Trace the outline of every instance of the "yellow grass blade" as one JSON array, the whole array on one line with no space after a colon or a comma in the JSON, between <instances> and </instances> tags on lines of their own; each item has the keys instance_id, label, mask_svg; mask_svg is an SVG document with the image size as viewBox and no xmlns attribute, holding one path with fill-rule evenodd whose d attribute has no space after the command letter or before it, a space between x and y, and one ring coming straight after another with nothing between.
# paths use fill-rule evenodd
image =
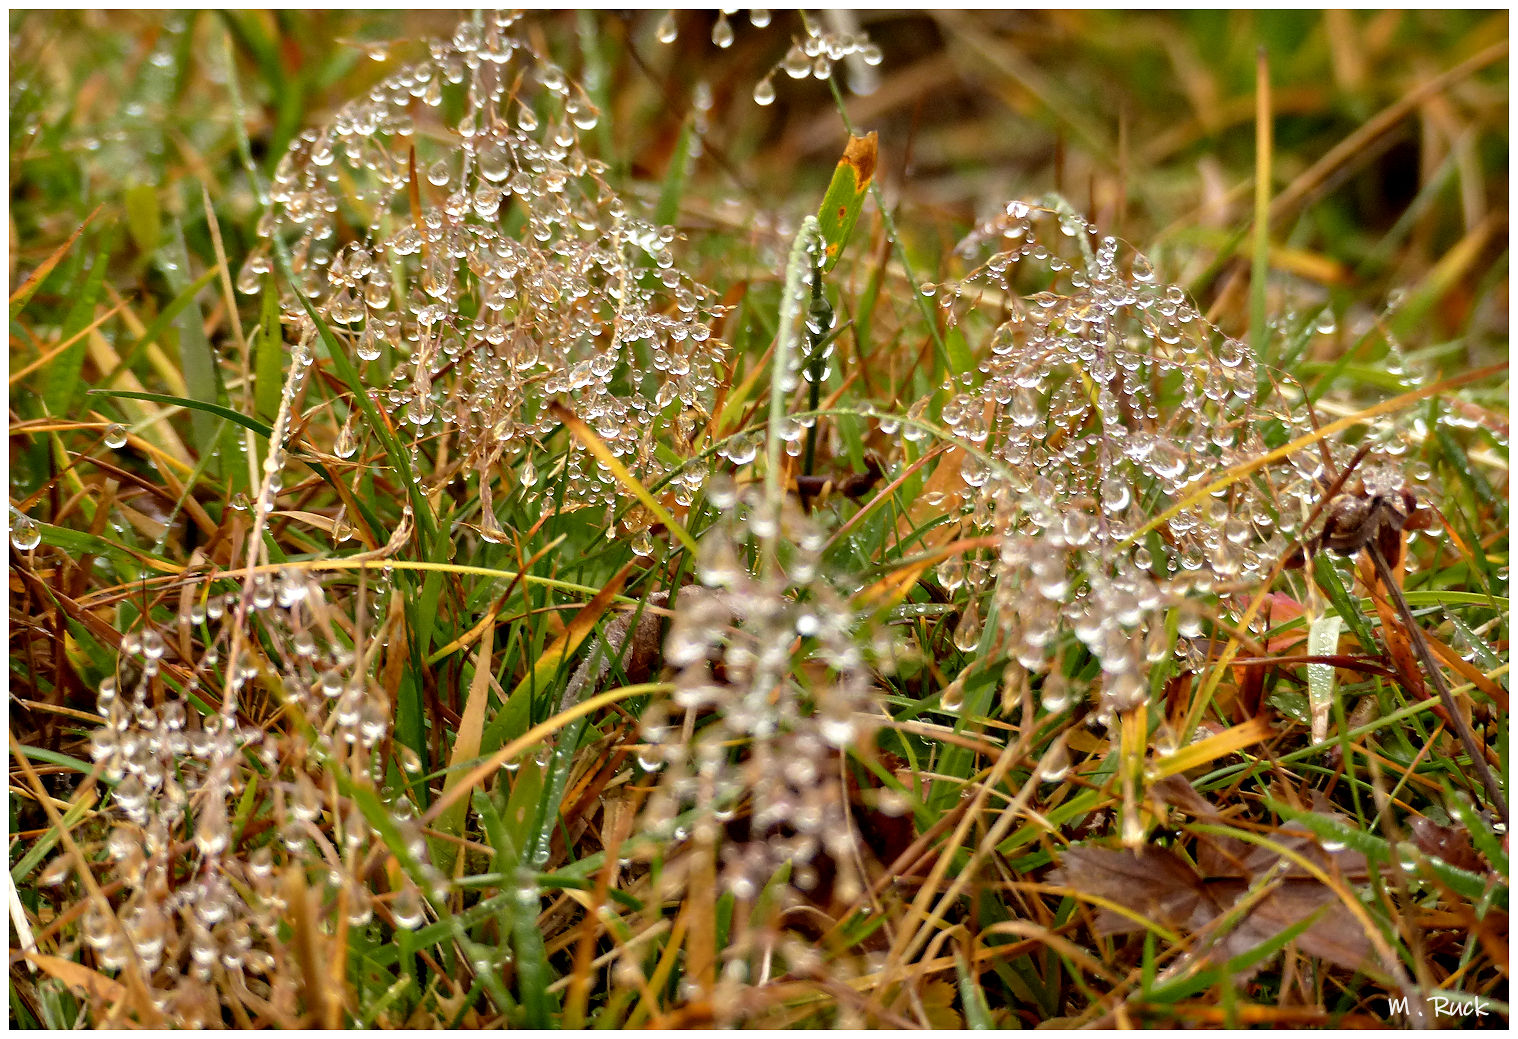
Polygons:
<instances>
[{"instance_id":1,"label":"yellow grass blade","mask_svg":"<svg viewBox=\"0 0 1518 1039\"><path fill-rule=\"evenodd\" d=\"M1182 773L1235 753L1246 747L1268 738L1272 732L1268 720L1263 716L1257 716L1244 723L1231 727L1219 733L1181 748L1175 753L1160 760L1155 766L1158 779Z\"/></svg>"},{"instance_id":2,"label":"yellow grass blade","mask_svg":"<svg viewBox=\"0 0 1518 1039\"><path fill-rule=\"evenodd\" d=\"M687 550L694 554L697 547L695 540L627 469L598 436L562 403L555 401L550 406L551 412L594 457L611 472L614 478L638 498Z\"/></svg>"}]
</instances>

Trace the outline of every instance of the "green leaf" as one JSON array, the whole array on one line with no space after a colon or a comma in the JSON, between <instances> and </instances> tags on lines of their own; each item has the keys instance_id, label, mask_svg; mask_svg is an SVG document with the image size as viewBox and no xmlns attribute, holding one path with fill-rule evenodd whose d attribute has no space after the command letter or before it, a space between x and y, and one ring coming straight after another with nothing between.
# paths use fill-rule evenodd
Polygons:
<instances>
[{"instance_id":1,"label":"green leaf","mask_svg":"<svg viewBox=\"0 0 1518 1039\"><path fill-rule=\"evenodd\" d=\"M125 391L101 389L90 389L88 393L122 398L135 399L176 406L217 416L248 429L266 441L273 433L272 426L222 405L162 394L137 391ZM337 488L339 484L320 461L302 454L299 459L332 487ZM355 501L366 524L374 531L380 531L383 526L364 498L358 496Z\"/></svg>"},{"instance_id":2,"label":"green leaf","mask_svg":"<svg viewBox=\"0 0 1518 1039\"><path fill-rule=\"evenodd\" d=\"M962 956L957 951L954 957L960 992L966 1022L972 1030L987 1030L995 1028L985 995L976 976L971 973Z\"/></svg>"},{"instance_id":3,"label":"green leaf","mask_svg":"<svg viewBox=\"0 0 1518 1039\"><path fill-rule=\"evenodd\" d=\"M1306 667L1309 699L1313 712L1312 730L1314 742L1321 742L1326 736L1327 714L1335 696L1337 668L1330 664L1308 663ZM1337 654L1343 620L1337 613L1326 613L1314 619L1309 626L1307 652L1314 656L1331 656Z\"/></svg>"},{"instance_id":4,"label":"green leaf","mask_svg":"<svg viewBox=\"0 0 1518 1039\"><path fill-rule=\"evenodd\" d=\"M23 884L58 841L60 834L57 827L49 827L11 869L11 880L18 885ZM87 797L71 805L63 816L62 822L65 829L73 829L96 805L98 798L92 793ZM84 763L68 758L74 768L82 774L88 774L93 770ZM29 752L34 748L27 748L27 757L39 756Z\"/></svg>"},{"instance_id":5,"label":"green leaf","mask_svg":"<svg viewBox=\"0 0 1518 1039\"><path fill-rule=\"evenodd\" d=\"M1269 808L1284 818L1301 824L1325 842L1341 845L1375 860L1388 861L1392 853L1392 848L1387 840L1361 830L1346 821L1327 815L1300 810L1267 797L1265 801ZM1468 898L1480 898L1487 887L1486 878L1429 856L1420 856L1419 863L1429 869L1453 890Z\"/></svg>"},{"instance_id":6,"label":"green leaf","mask_svg":"<svg viewBox=\"0 0 1518 1039\"><path fill-rule=\"evenodd\" d=\"M261 327L255 343L255 414L272 424L277 413L283 389L283 373L285 349L281 330L278 294L271 276L266 278L261 307Z\"/></svg>"},{"instance_id":7,"label":"green leaf","mask_svg":"<svg viewBox=\"0 0 1518 1039\"><path fill-rule=\"evenodd\" d=\"M962 330L957 327L946 330L944 337L945 345L952 372L962 376L972 373L975 369L975 361Z\"/></svg>"},{"instance_id":8,"label":"green leaf","mask_svg":"<svg viewBox=\"0 0 1518 1039\"><path fill-rule=\"evenodd\" d=\"M1463 793L1453 793L1446 790L1446 801L1452 814L1467 830L1473 845L1502 877L1507 878L1509 871L1509 859L1503 848L1501 838L1481 816Z\"/></svg>"},{"instance_id":9,"label":"green leaf","mask_svg":"<svg viewBox=\"0 0 1518 1039\"><path fill-rule=\"evenodd\" d=\"M137 182L124 191L124 202L127 226L132 238L142 253L150 255L158 248L161 229L161 215L156 186Z\"/></svg>"},{"instance_id":10,"label":"green leaf","mask_svg":"<svg viewBox=\"0 0 1518 1039\"><path fill-rule=\"evenodd\" d=\"M81 373L86 353L86 340L81 337L47 365L41 395L49 415L70 416L82 384ZM94 307L101 290L108 259L108 246L96 253L87 269L82 275L82 283L69 291L74 301L64 320L61 339L67 340L83 330L94 318Z\"/></svg>"},{"instance_id":11,"label":"green leaf","mask_svg":"<svg viewBox=\"0 0 1518 1039\"><path fill-rule=\"evenodd\" d=\"M87 393L127 399L141 400L179 407L216 416L244 427L266 440L272 435L272 427L268 424L242 414L228 407L213 402L150 392L103 389L89 389Z\"/></svg>"},{"instance_id":12,"label":"green leaf","mask_svg":"<svg viewBox=\"0 0 1518 1039\"><path fill-rule=\"evenodd\" d=\"M668 167L654 214L655 223L662 225L673 225L677 219L687 177L689 164L691 136L694 130L688 119L683 126Z\"/></svg>"},{"instance_id":13,"label":"green leaf","mask_svg":"<svg viewBox=\"0 0 1518 1039\"><path fill-rule=\"evenodd\" d=\"M878 158L878 135L873 131L862 137L852 136L836 167L830 184L819 209L818 220L825 244L825 257L822 267L824 273L833 270L852 233L872 181Z\"/></svg>"},{"instance_id":14,"label":"green leaf","mask_svg":"<svg viewBox=\"0 0 1518 1039\"><path fill-rule=\"evenodd\" d=\"M1319 553L1314 558L1314 575L1318 585L1328 597L1339 617L1347 623L1362 647L1368 651L1377 645L1359 601L1348 594L1330 557L1325 553Z\"/></svg>"},{"instance_id":15,"label":"green leaf","mask_svg":"<svg viewBox=\"0 0 1518 1039\"><path fill-rule=\"evenodd\" d=\"M224 395L215 351L205 334L200 306L191 298L174 320L179 333L179 358L188 395L196 400L211 404L221 403ZM158 267L175 294L185 293L190 285L188 252L185 245L182 227L175 220L168 241L158 259ZM221 427L204 412L197 410L191 416L193 432L202 452L216 451ZM213 464L217 472L221 471L219 462Z\"/></svg>"}]
</instances>

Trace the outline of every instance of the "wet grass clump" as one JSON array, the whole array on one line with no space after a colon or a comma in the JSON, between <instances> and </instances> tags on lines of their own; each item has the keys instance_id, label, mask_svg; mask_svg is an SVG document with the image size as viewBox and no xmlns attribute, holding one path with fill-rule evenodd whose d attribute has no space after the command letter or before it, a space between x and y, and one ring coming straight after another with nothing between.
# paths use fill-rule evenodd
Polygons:
<instances>
[{"instance_id":1,"label":"wet grass clump","mask_svg":"<svg viewBox=\"0 0 1518 1039\"><path fill-rule=\"evenodd\" d=\"M11 1023L21 1027L851 1027L1399 1025L1507 1019L1507 502L1505 19L1399 13L1207 15L745 15L19 15L12 19L11 776ZM1410 125L1420 128L1415 184L1397 181Z\"/></svg>"}]
</instances>

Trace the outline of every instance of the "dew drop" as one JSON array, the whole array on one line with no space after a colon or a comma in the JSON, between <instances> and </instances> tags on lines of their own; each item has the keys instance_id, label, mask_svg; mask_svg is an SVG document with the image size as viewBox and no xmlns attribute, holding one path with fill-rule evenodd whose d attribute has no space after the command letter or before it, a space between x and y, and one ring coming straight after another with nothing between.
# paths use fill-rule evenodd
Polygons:
<instances>
[{"instance_id":1,"label":"dew drop","mask_svg":"<svg viewBox=\"0 0 1518 1039\"><path fill-rule=\"evenodd\" d=\"M1038 778L1044 782L1053 783L1061 780L1068 774L1070 766L1068 750L1062 742L1053 747L1041 763L1038 772Z\"/></svg>"},{"instance_id":2,"label":"dew drop","mask_svg":"<svg viewBox=\"0 0 1518 1039\"><path fill-rule=\"evenodd\" d=\"M494 182L505 181L512 174L512 168L510 155L504 143L493 139L479 145L476 151L476 157L480 174L488 180Z\"/></svg>"},{"instance_id":3,"label":"dew drop","mask_svg":"<svg viewBox=\"0 0 1518 1039\"><path fill-rule=\"evenodd\" d=\"M678 28L673 11L668 11L659 23L656 32L656 36L661 43L672 44L678 37Z\"/></svg>"},{"instance_id":4,"label":"dew drop","mask_svg":"<svg viewBox=\"0 0 1518 1039\"><path fill-rule=\"evenodd\" d=\"M104 442L106 446L114 450L124 447L127 442L127 431L121 424L113 423L107 426L104 435Z\"/></svg>"},{"instance_id":5,"label":"dew drop","mask_svg":"<svg viewBox=\"0 0 1518 1039\"><path fill-rule=\"evenodd\" d=\"M954 631L953 640L955 646L962 652L969 653L974 651L980 642L983 626L978 606L973 600L967 607Z\"/></svg>"},{"instance_id":6,"label":"dew drop","mask_svg":"<svg viewBox=\"0 0 1518 1039\"><path fill-rule=\"evenodd\" d=\"M358 446L357 440L352 427L352 419L341 428L338 438L333 447L333 452L338 458L345 459L351 458L357 452Z\"/></svg>"},{"instance_id":7,"label":"dew drop","mask_svg":"<svg viewBox=\"0 0 1518 1039\"><path fill-rule=\"evenodd\" d=\"M30 517L18 513L13 516L11 531L11 540L14 547L19 551L31 551L39 546L41 539L41 532L40 525Z\"/></svg>"},{"instance_id":8,"label":"dew drop","mask_svg":"<svg viewBox=\"0 0 1518 1039\"><path fill-rule=\"evenodd\" d=\"M940 700L940 706L942 710L950 712L957 712L962 708L964 691L962 677L949 684L943 691Z\"/></svg>"},{"instance_id":9,"label":"dew drop","mask_svg":"<svg viewBox=\"0 0 1518 1039\"><path fill-rule=\"evenodd\" d=\"M410 887L404 889L395 896L390 905L390 910L395 923L399 927L410 930L420 926L424 919L423 905L418 892Z\"/></svg>"},{"instance_id":10,"label":"dew drop","mask_svg":"<svg viewBox=\"0 0 1518 1039\"><path fill-rule=\"evenodd\" d=\"M756 85L753 94L754 102L761 106L767 106L773 103L777 97L772 76L767 76Z\"/></svg>"},{"instance_id":11,"label":"dew drop","mask_svg":"<svg viewBox=\"0 0 1518 1039\"><path fill-rule=\"evenodd\" d=\"M507 540L507 534L500 525L495 514L492 502L486 497L482 496L482 509L479 530L482 540L492 544L498 544Z\"/></svg>"},{"instance_id":12,"label":"dew drop","mask_svg":"<svg viewBox=\"0 0 1518 1039\"><path fill-rule=\"evenodd\" d=\"M734 31L725 13L720 13L718 18L713 28L711 36L713 44L722 49L730 48L734 40Z\"/></svg>"}]
</instances>

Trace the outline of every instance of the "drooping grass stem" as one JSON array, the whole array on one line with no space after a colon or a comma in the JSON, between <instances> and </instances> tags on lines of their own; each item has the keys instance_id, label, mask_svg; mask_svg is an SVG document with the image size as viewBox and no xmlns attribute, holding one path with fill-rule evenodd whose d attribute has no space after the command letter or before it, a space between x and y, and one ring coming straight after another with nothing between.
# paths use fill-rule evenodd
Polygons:
<instances>
[{"instance_id":1,"label":"drooping grass stem","mask_svg":"<svg viewBox=\"0 0 1518 1039\"><path fill-rule=\"evenodd\" d=\"M796 349L797 327L801 317L801 304L805 296L803 282L810 270L815 285L817 277L816 266L821 234L817 217L809 215L803 221L792 246L786 268L778 332L771 377L769 422L766 445L766 506L772 513L762 543L766 560L774 562L783 490L781 471L783 449L780 428L786 417L786 402L792 385L789 376L792 356Z\"/></svg>"},{"instance_id":2,"label":"drooping grass stem","mask_svg":"<svg viewBox=\"0 0 1518 1039\"><path fill-rule=\"evenodd\" d=\"M809 352L809 363L807 373L809 384L809 410L815 412L819 409L821 385L826 368L823 351L832 323L832 313L824 293L820 269L813 277L811 305L807 323ZM815 451L818 432L818 422L814 419L807 432L803 462L803 473L807 476L814 475Z\"/></svg>"}]
</instances>

